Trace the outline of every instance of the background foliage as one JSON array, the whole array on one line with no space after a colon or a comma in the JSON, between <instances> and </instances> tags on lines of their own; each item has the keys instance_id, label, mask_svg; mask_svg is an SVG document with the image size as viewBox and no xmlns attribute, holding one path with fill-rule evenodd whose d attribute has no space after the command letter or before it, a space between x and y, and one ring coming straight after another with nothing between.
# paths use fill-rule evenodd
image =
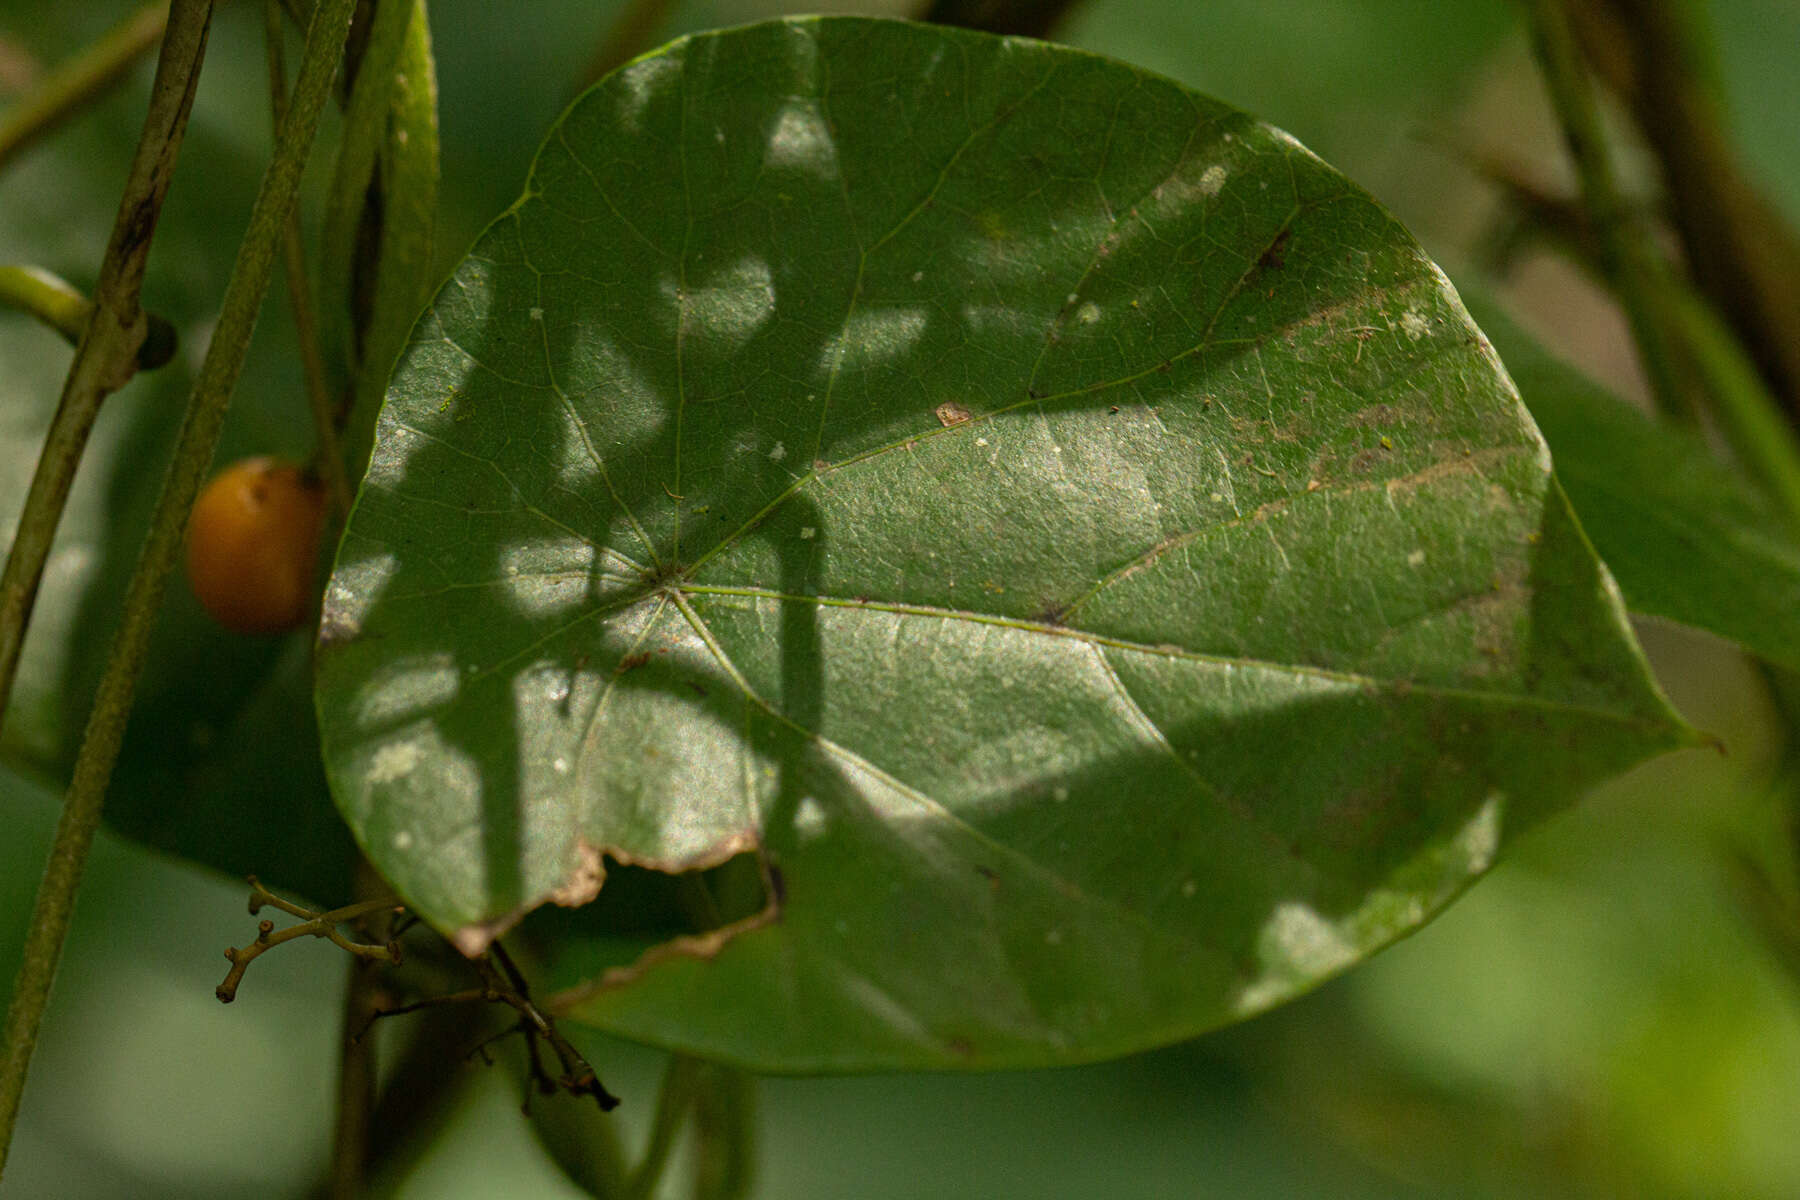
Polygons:
<instances>
[{"instance_id":1,"label":"background foliage","mask_svg":"<svg viewBox=\"0 0 1800 1200\"><path fill-rule=\"evenodd\" d=\"M1417 938L1292 1008L1190 1045L1117 1063L1041 1076L779 1081L764 1089L764 1195L1186 1195L1211 1189L1245 1195L1790 1195L1800 1190L1800 1005L1734 899L1733 855L1774 841L1767 715L1736 652L1703 637L1653 626L1644 636L1678 708L1727 744L1727 756L1692 751L1651 764L1529 838L1495 874ZM211 1000L219 947L246 937L241 888L114 844L96 866L53 1010L12 1169L19 1194L181 1196L282 1194L322 1159L340 962L312 946L270 960L231 1010ZM1504 150L1536 164L1555 162L1549 126L1508 5L1320 4L1283 6L1095 0L1067 31L1072 41L1169 74L1286 127L1392 207L1457 276L1496 214L1491 196L1442 143ZM546 1L529 28L493 5L441 0L434 9L443 97L446 267L504 203L603 30L611 5ZM257 13L225 6L153 263L146 301L175 318L191 352L224 273L267 141L263 94ZM181 796L182 746L242 745L242 760L217 764L260 790L309 788L307 747L257 736L305 705L299 687L246 693L231 681L261 678L267 655L305 657L297 645L244 643L223 659L188 597L173 588L155 689L199 688L218 719L147 738L127 758L116 793L141 797L138 832L150 837ZM97 258L141 108L142 79L0 178L0 258L32 258L82 283ZM54 562L70 583L126 572L154 478L137 463L163 451L180 378L148 375L109 409L66 553ZM1714 5L1724 69L1745 147L1791 215L1800 210L1800 166L1788 138L1797 86L1771 47L1800 41L1800 17L1770 0ZM421 1163L393 1169L397 1195L567 1194L507 1108L516 1080L504 1071L476 1075L471 1097ZM1591 371L1627 360L1620 330L1556 261L1542 255L1522 262L1507 297L1524 320ZM271 302L220 454L305 450L285 315ZM0 811L0 961L11 960L51 811L37 784L9 775ZM5 740L21 764L51 753L88 692L101 646L57 658L40 630L28 661L49 701L9 722ZM63 6L49 13L28 0L0 7L0 30L52 61L117 19L126 5ZM50 333L13 321L0 324L0 369L8 396L54 397L66 352ZM615 1091L648 1095L656 1056L592 1039ZM765 15L753 3L678 4L668 34ZM43 412L10 404L4 453L29 457ZM311 839L287 823L266 831L272 851ZM80 615L46 605L48 622ZM199 823L243 820L222 809Z\"/></svg>"}]
</instances>

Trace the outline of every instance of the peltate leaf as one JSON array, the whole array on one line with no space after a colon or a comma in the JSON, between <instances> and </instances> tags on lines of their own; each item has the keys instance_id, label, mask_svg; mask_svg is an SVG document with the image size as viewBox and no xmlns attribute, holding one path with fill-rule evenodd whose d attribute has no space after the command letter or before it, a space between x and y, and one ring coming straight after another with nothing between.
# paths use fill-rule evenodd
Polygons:
<instances>
[{"instance_id":1,"label":"peltate leaf","mask_svg":"<svg viewBox=\"0 0 1800 1200\"><path fill-rule=\"evenodd\" d=\"M1442 275L1381 207L1281 132L1164 80L1065 48L890 22L808 18L695 37L631 64L579 100L550 134L520 201L486 232L423 317L392 381L374 456L327 595L316 693L334 795L369 856L420 913L471 951L543 902L591 900L606 859L677 872L754 851L772 886L764 914L578 980L557 1006L630 1035L777 1070L1026 1065L1096 1057L1172 1040L1275 1004L1415 927L1490 863L1501 843L1611 772L1689 736L1652 685L1612 587L1550 477L1548 456L1509 382Z\"/></svg>"}]
</instances>

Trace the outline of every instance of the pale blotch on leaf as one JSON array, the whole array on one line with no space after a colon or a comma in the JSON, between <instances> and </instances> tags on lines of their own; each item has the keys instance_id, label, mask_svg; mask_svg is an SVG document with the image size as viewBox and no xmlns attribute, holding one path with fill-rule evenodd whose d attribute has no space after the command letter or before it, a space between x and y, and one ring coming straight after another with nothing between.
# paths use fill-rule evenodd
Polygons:
<instances>
[{"instance_id":1,"label":"pale blotch on leaf","mask_svg":"<svg viewBox=\"0 0 1800 1200\"><path fill-rule=\"evenodd\" d=\"M926 328L926 313L917 308L889 308L854 313L846 319L841 330L828 340L821 354L818 366L822 374L862 370L902 357L912 350Z\"/></svg>"},{"instance_id":2,"label":"pale blotch on leaf","mask_svg":"<svg viewBox=\"0 0 1800 1200\"><path fill-rule=\"evenodd\" d=\"M379 666L366 684L359 690L354 703L355 721L364 728L390 727L447 704L456 697L459 687L459 674L455 660L447 651L396 661Z\"/></svg>"},{"instance_id":3,"label":"pale blotch on leaf","mask_svg":"<svg viewBox=\"0 0 1800 1200\"><path fill-rule=\"evenodd\" d=\"M1502 823L1503 795L1497 792L1490 794L1474 815L1455 836L1454 843L1463 856L1462 868L1471 876L1486 871L1492 864L1500 846Z\"/></svg>"},{"instance_id":4,"label":"pale blotch on leaf","mask_svg":"<svg viewBox=\"0 0 1800 1200\"><path fill-rule=\"evenodd\" d=\"M1017 305L968 303L961 308L960 315L969 335L975 339L1035 336L1036 332L1042 328L1043 320L1041 314Z\"/></svg>"},{"instance_id":5,"label":"pale blotch on leaf","mask_svg":"<svg viewBox=\"0 0 1800 1200\"><path fill-rule=\"evenodd\" d=\"M448 814L458 840L465 843L479 839L481 783L478 767L468 753L442 736L428 719L399 730L364 757L361 773L362 791L351 803L384 810L391 815L414 812L421 803L430 807L434 815ZM416 825L416 821L408 817L404 824Z\"/></svg>"},{"instance_id":6,"label":"pale blotch on leaf","mask_svg":"<svg viewBox=\"0 0 1800 1200\"><path fill-rule=\"evenodd\" d=\"M421 440L412 430L397 423L384 411L379 421L376 439L365 474L364 485L392 486L403 482L410 443ZM444 401L446 407L454 400L463 377L459 373Z\"/></svg>"},{"instance_id":7,"label":"pale blotch on leaf","mask_svg":"<svg viewBox=\"0 0 1800 1200\"><path fill-rule=\"evenodd\" d=\"M764 160L766 167L804 170L826 181L836 180L839 170L835 145L823 116L813 106L793 103L780 112L769 135Z\"/></svg>"},{"instance_id":8,"label":"pale blotch on leaf","mask_svg":"<svg viewBox=\"0 0 1800 1200\"><path fill-rule=\"evenodd\" d=\"M367 779L371 785L390 783L405 777L416 769L422 756L422 751L416 741L387 743L378 748L372 757Z\"/></svg>"},{"instance_id":9,"label":"pale blotch on leaf","mask_svg":"<svg viewBox=\"0 0 1800 1200\"><path fill-rule=\"evenodd\" d=\"M1294 900L1277 904L1257 936L1257 954L1263 976L1243 989L1236 1001L1237 1012L1246 1015L1266 1009L1320 978L1349 966L1358 957L1358 949L1335 924L1306 904Z\"/></svg>"},{"instance_id":10,"label":"pale blotch on leaf","mask_svg":"<svg viewBox=\"0 0 1800 1200\"><path fill-rule=\"evenodd\" d=\"M586 603L590 597L589 582L596 563L595 546L582 539L568 537L506 546L501 555L507 597L517 611L535 617L557 614Z\"/></svg>"},{"instance_id":11,"label":"pale blotch on leaf","mask_svg":"<svg viewBox=\"0 0 1800 1200\"><path fill-rule=\"evenodd\" d=\"M631 70L618 73L611 78L624 87L626 97L616 110L619 123L626 132L634 134L641 132L643 114L655 97L669 94L668 77L679 76L684 68L684 62L673 54L646 58L634 63Z\"/></svg>"},{"instance_id":12,"label":"pale blotch on leaf","mask_svg":"<svg viewBox=\"0 0 1800 1200\"><path fill-rule=\"evenodd\" d=\"M320 642L326 644L350 640L360 635L364 617L378 601L397 568L397 557L390 552L353 562L339 560L327 590L321 619Z\"/></svg>"},{"instance_id":13,"label":"pale blotch on leaf","mask_svg":"<svg viewBox=\"0 0 1800 1200\"><path fill-rule=\"evenodd\" d=\"M795 834L803 841L811 841L822 835L826 831L827 817L824 807L816 797L807 795L800 800L793 817L793 826Z\"/></svg>"},{"instance_id":14,"label":"pale blotch on leaf","mask_svg":"<svg viewBox=\"0 0 1800 1200\"><path fill-rule=\"evenodd\" d=\"M765 259L755 256L746 256L727 266L697 286L690 286L687 293L687 315L697 333L723 353L739 349L774 315L776 301L771 270ZM678 291L673 282L664 283L665 294L674 295Z\"/></svg>"}]
</instances>

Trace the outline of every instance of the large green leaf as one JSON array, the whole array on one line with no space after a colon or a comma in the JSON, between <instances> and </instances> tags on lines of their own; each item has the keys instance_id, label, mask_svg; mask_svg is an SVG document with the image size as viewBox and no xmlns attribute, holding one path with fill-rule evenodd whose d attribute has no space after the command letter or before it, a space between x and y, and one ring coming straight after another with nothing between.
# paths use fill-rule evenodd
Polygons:
<instances>
[{"instance_id":1,"label":"large green leaf","mask_svg":"<svg viewBox=\"0 0 1800 1200\"><path fill-rule=\"evenodd\" d=\"M1699 437L1652 420L1544 349L1491 299L1476 292L1469 304L1503 356L1555 458L1556 472L1596 547L1616 576L1630 609L1690 624L1735 641L1773 662L1800 670L1800 543L1792 526L1766 494L1722 465Z\"/></svg>"},{"instance_id":2,"label":"large green leaf","mask_svg":"<svg viewBox=\"0 0 1800 1200\"><path fill-rule=\"evenodd\" d=\"M775 886L770 912L713 937L686 940L559 996L563 1009L626 1033L780 1070L1031 1064L1095 1057L1174 1039L1275 1004L1418 925L1491 862L1498 846L1599 778L1688 735L1649 680L1611 584L1571 516L1519 399L1439 271L1380 207L1282 133L1164 80L1064 48L886 22L810 18L697 37L631 64L578 101L547 139L522 199L484 235L424 316L392 382L374 457L327 593L317 688L328 770L339 805L371 858L424 917L472 950L540 903L591 899L603 857L675 872L756 851Z\"/></svg>"}]
</instances>

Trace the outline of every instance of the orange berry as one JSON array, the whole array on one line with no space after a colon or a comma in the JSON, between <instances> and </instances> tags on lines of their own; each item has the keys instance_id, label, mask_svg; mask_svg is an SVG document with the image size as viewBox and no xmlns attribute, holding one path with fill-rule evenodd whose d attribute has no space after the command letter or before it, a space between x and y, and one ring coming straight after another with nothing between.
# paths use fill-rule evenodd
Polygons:
<instances>
[{"instance_id":1,"label":"orange berry","mask_svg":"<svg viewBox=\"0 0 1800 1200\"><path fill-rule=\"evenodd\" d=\"M325 509L325 488L295 465L258 456L237 462L214 477L200 493L190 517L187 546L187 570L192 589L206 611L224 627L242 633L278 633L305 624L312 610L317 551Z\"/></svg>"}]
</instances>

